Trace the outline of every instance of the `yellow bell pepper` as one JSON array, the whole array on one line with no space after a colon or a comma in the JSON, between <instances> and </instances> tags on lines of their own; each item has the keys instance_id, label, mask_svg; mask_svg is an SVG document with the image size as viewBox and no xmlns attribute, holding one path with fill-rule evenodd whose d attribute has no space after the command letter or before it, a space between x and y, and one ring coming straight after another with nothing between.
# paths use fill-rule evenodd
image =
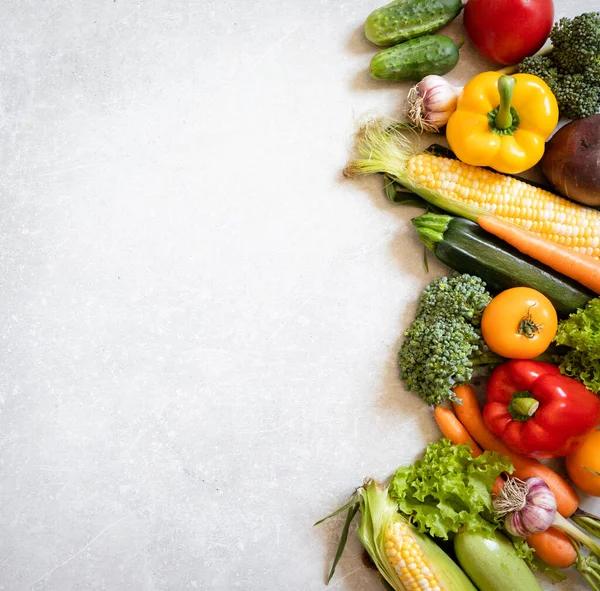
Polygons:
<instances>
[{"instance_id":1,"label":"yellow bell pepper","mask_svg":"<svg viewBox=\"0 0 600 591\"><path fill-rule=\"evenodd\" d=\"M451 116L447 125L446 135L451 148L460 160L470 165L490 167L502 173L515 174L531 168L542 158L546 140L558 124L558 107L556 99L547 84L538 77L529 74L503 75L497 72L484 72L474 77L464 88L458 100L456 111Z\"/></svg>"}]
</instances>

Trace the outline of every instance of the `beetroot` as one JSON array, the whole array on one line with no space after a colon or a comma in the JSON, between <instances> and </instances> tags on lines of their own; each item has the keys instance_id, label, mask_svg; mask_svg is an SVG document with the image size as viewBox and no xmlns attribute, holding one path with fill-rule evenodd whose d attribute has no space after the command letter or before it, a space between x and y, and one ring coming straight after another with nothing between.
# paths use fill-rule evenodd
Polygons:
<instances>
[{"instance_id":1,"label":"beetroot","mask_svg":"<svg viewBox=\"0 0 600 591\"><path fill-rule=\"evenodd\" d=\"M541 163L543 172L555 189L564 196L583 204L593 206L600 206L600 114L570 122L562 128L547 142L545 152Z\"/></svg>"}]
</instances>

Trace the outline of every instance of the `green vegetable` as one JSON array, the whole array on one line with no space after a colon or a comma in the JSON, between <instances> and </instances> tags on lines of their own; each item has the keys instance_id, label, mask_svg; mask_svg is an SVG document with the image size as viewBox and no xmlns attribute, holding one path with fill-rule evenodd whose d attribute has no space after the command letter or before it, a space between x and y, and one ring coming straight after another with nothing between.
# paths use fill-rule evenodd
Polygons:
<instances>
[{"instance_id":1,"label":"green vegetable","mask_svg":"<svg viewBox=\"0 0 600 591\"><path fill-rule=\"evenodd\" d=\"M595 298L588 303L585 307L570 315L569 318L559 323L558 331L555 340L557 344L564 345L588 354L594 357L600 357L600 298Z\"/></svg>"},{"instance_id":2,"label":"green vegetable","mask_svg":"<svg viewBox=\"0 0 600 591\"><path fill-rule=\"evenodd\" d=\"M360 523L357 533L360 540L385 582L385 586L393 591L405 591L409 583L408 579L414 581L416 577L432 575L436 578L440 588L450 591L477 591L462 570L455 564L431 538L418 532L398 510L397 504L388 496L388 488L370 478L353 496L348 504L328 517L335 515L347 510L347 518L328 581L332 578L338 561L343 552L351 521L360 508ZM405 558L399 552L412 551L413 568L398 563ZM414 559L418 556L421 558L421 563Z\"/></svg>"},{"instance_id":3,"label":"green vegetable","mask_svg":"<svg viewBox=\"0 0 600 591\"><path fill-rule=\"evenodd\" d=\"M598 297L589 302L585 307L570 315L568 319L559 322L558 329L555 339L556 343L570 348L560 361L559 367L562 373L580 381L591 391L600 393L600 298Z\"/></svg>"},{"instance_id":4,"label":"green vegetable","mask_svg":"<svg viewBox=\"0 0 600 591\"><path fill-rule=\"evenodd\" d=\"M433 74L444 75L455 67L459 58L459 49L451 39L442 35L425 35L378 52L372 59L370 65L370 72L372 77L379 80L396 81L419 81L427 75Z\"/></svg>"},{"instance_id":5,"label":"green vegetable","mask_svg":"<svg viewBox=\"0 0 600 591\"><path fill-rule=\"evenodd\" d=\"M404 334L405 338L399 353L400 375L408 389L416 392L429 404L436 405L447 399L459 401L452 391L453 386L469 382L472 376L474 366L500 362L501 358L489 352L478 328L483 310L491 300L491 296L485 289L485 284L480 278L465 274L452 278L438 277L426 288L421 296L415 319Z\"/></svg>"},{"instance_id":6,"label":"green vegetable","mask_svg":"<svg viewBox=\"0 0 600 591\"><path fill-rule=\"evenodd\" d=\"M566 316L584 305L596 296L592 292L537 261L523 254L500 239L486 232L477 224L468 220L441 214L426 213L412 219L421 240L435 255L439 260L458 272L467 272L482 278L490 291L496 293L516 286L526 286L537 290L549 298L559 315Z\"/></svg>"},{"instance_id":7,"label":"green vegetable","mask_svg":"<svg viewBox=\"0 0 600 591\"><path fill-rule=\"evenodd\" d=\"M392 45L436 31L450 22L462 11L462 4L460 0L394 0L394 1L372 12L366 20L364 27L366 38L378 45Z\"/></svg>"},{"instance_id":8,"label":"green vegetable","mask_svg":"<svg viewBox=\"0 0 600 591\"><path fill-rule=\"evenodd\" d=\"M550 36L552 44L550 51L525 59L518 66L518 71L535 75L545 80L555 95L559 105L561 116L573 119L579 119L596 114L600 109L600 12L589 12L572 18L562 17L553 27Z\"/></svg>"},{"instance_id":9,"label":"green vegetable","mask_svg":"<svg viewBox=\"0 0 600 591\"><path fill-rule=\"evenodd\" d=\"M571 350L563 356L560 361L559 368L562 373L583 383L589 391L600 393L600 359L576 350Z\"/></svg>"},{"instance_id":10,"label":"green vegetable","mask_svg":"<svg viewBox=\"0 0 600 591\"><path fill-rule=\"evenodd\" d=\"M448 534L458 532L463 526L470 531L492 533L499 525L493 509L491 493L493 483L503 471L512 472L513 468L510 459L494 452L487 451L475 459L472 455L471 448L467 445L454 445L446 438L437 442L429 444L422 459L409 466L400 467L396 472L389 487L390 497L397 501L399 510L410 518L419 531L444 539L448 539Z\"/></svg>"},{"instance_id":11,"label":"green vegetable","mask_svg":"<svg viewBox=\"0 0 600 591\"><path fill-rule=\"evenodd\" d=\"M460 565L480 591L505 591L509 590L528 591L541 591L541 587L533 574L523 559L519 557L513 545L504 535L497 531L493 534L488 534L463 530L455 536L454 543L455 552Z\"/></svg>"}]
</instances>

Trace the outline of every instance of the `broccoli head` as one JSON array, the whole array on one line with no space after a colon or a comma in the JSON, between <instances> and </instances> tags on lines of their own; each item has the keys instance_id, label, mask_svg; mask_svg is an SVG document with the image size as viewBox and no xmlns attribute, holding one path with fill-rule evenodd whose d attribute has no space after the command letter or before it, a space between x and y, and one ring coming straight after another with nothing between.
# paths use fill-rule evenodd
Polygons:
<instances>
[{"instance_id":1,"label":"broccoli head","mask_svg":"<svg viewBox=\"0 0 600 591\"><path fill-rule=\"evenodd\" d=\"M596 85L592 84L585 74L578 73L570 75L569 74L561 76L555 86L548 84L555 95L560 106L561 116L571 119L579 119L591 116L597 113L600 109L600 84Z\"/></svg>"},{"instance_id":2,"label":"broccoli head","mask_svg":"<svg viewBox=\"0 0 600 591\"><path fill-rule=\"evenodd\" d=\"M557 68L549 57L544 55L526 57L519 65L519 72L537 76L543 79L553 90L557 85L559 76Z\"/></svg>"},{"instance_id":3,"label":"broccoli head","mask_svg":"<svg viewBox=\"0 0 600 591\"><path fill-rule=\"evenodd\" d=\"M590 68L596 67L600 60L600 12L589 12L571 18L563 17L552 28L550 38L553 48L552 59L560 69L571 74L584 73Z\"/></svg>"},{"instance_id":4,"label":"broccoli head","mask_svg":"<svg viewBox=\"0 0 600 591\"><path fill-rule=\"evenodd\" d=\"M485 284L480 278L465 274L450 278L437 278L424 291L419 301L416 318L404 334L405 338L399 353L400 375L408 389L417 392L428 404L437 405L447 399L456 400L452 387L470 381L474 366L501 361L495 355L489 354L478 327L484 309L491 300L491 296L485 289Z\"/></svg>"},{"instance_id":5,"label":"broccoli head","mask_svg":"<svg viewBox=\"0 0 600 591\"><path fill-rule=\"evenodd\" d=\"M573 119L588 117L600 111L600 12L590 12L571 18L563 17L553 26L550 36L552 45L549 51L541 55L525 58L517 68L519 72L535 75L543 79L549 86L555 95L560 109L561 116Z\"/></svg>"},{"instance_id":6,"label":"broccoli head","mask_svg":"<svg viewBox=\"0 0 600 591\"><path fill-rule=\"evenodd\" d=\"M423 316L442 315L451 319L461 317L478 325L484 309L492 298L485 288L485 283L478 277L464 274L453 278L441 277L437 278L425 288L420 298L416 315Z\"/></svg>"}]
</instances>

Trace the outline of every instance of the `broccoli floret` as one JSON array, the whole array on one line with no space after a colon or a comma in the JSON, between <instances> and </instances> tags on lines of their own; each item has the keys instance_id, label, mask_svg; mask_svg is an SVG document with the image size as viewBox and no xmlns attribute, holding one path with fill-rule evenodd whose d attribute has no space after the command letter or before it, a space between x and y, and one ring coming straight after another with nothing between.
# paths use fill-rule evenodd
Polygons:
<instances>
[{"instance_id":1,"label":"broccoli floret","mask_svg":"<svg viewBox=\"0 0 600 591\"><path fill-rule=\"evenodd\" d=\"M555 95L560 106L561 116L571 119L579 119L594 115L600 110L600 85L596 86L590 83L590 79L586 78L585 74L578 73L570 75L564 75L560 77L556 85L548 84Z\"/></svg>"},{"instance_id":2,"label":"broccoli floret","mask_svg":"<svg viewBox=\"0 0 600 591\"><path fill-rule=\"evenodd\" d=\"M399 353L400 374L407 388L416 392L429 404L437 405L446 399L457 399L451 388L471 380L474 366L499 361L497 357L490 355L478 328L483 310L491 299L482 279L466 274L449 279L444 277L434 280L424 291L420 299L415 320L404 334L405 338Z\"/></svg>"},{"instance_id":3,"label":"broccoli floret","mask_svg":"<svg viewBox=\"0 0 600 591\"><path fill-rule=\"evenodd\" d=\"M485 283L478 277L465 274L453 278L441 277L436 279L426 287L420 298L417 313L417 317L425 315L442 315L450 318L461 317L478 325L484 309L491 299L485 288Z\"/></svg>"},{"instance_id":4,"label":"broccoli floret","mask_svg":"<svg viewBox=\"0 0 600 591\"><path fill-rule=\"evenodd\" d=\"M532 74L540 77L547 83L557 98L561 116L573 119L588 117L600 111L600 12L590 12L571 18L563 17L553 26L550 36L552 44L550 51L542 55L525 58L517 68L519 72Z\"/></svg>"},{"instance_id":5,"label":"broccoli floret","mask_svg":"<svg viewBox=\"0 0 600 591\"><path fill-rule=\"evenodd\" d=\"M566 73L584 73L589 68L596 66L600 60L600 12L583 13L573 18L562 17L553 27L550 36L553 48L552 57L557 66Z\"/></svg>"},{"instance_id":6,"label":"broccoli floret","mask_svg":"<svg viewBox=\"0 0 600 591\"><path fill-rule=\"evenodd\" d=\"M548 56L534 56L525 58L519 65L519 72L534 75L541 78L552 88L556 86L558 79L558 71L553 62Z\"/></svg>"}]
</instances>

